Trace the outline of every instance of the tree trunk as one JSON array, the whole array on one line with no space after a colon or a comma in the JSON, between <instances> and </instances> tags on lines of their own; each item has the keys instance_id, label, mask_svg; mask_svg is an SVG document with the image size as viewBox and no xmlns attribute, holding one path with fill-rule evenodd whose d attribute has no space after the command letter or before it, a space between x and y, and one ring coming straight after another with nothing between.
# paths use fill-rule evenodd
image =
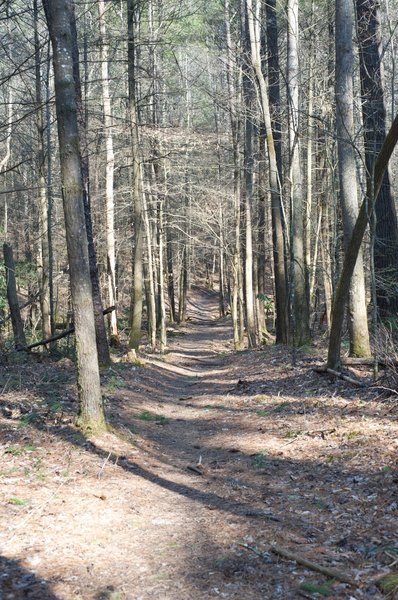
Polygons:
<instances>
[{"instance_id":1,"label":"tree trunk","mask_svg":"<svg viewBox=\"0 0 398 600\"><path fill-rule=\"evenodd\" d=\"M79 61L79 53L77 36L75 10L73 0L68 0L68 4L70 17L70 24L72 35L72 47L73 69L76 91L77 117L79 134L80 152L82 173L83 195L83 200L87 239L88 243L88 252L94 312L98 358L101 365L109 365L110 361L109 347L107 339L103 313L103 307L99 282L96 253L95 251L91 212L91 207L89 177L89 166L87 132L87 122L85 108L83 104L81 85Z\"/></svg>"},{"instance_id":2,"label":"tree trunk","mask_svg":"<svg viewBox=\"0 0 398 600\"><path fill-rule=\"evenodd\" d=\"M353 231L358 212L357 179L354 148L353 87L352 77L353 69L352 31L353 18L351 5L349 0L336 0L336 37L335 41L336 63L336 78L335 82L336 102L336 123L340 192L340 201L342 209L345 247L346 251ZM360 251L351 281L348 309L348 323L350 335L350 356L364 357L370 355L369 336L368 332L364 274L362 255Z\"/></svg>"},{"instance_id":3,"label":"tree trunk","mask_svg":"<svg viewBox=\"0 0 398 600\"><path fill-rule=\"evenodd\" d=\"M138 350L141 335L143 296L143 191L142 172L137 105L136 94L136 83L135 36L137 13L137 0L128 0L128 8L127 12L128 22L128 60L129 120L131 137L132 159L132 184L134 231L133 270L133 283L131 303L131 326L129 338L129 349Z\"/></svg>"},{"instance_id":4,"label":"tree trunk","mask_svg":"<svg viewBox=\"0 0 398 600\"><path fill-rule=\"evenodd\" d=\"M346 253L336 292L333 308L332 323L329 341L327 367L337 370L340 366L340 359L341 339L344 316L344 310L350 287L350 283L367 225L374 209L375 201L380 190L385 172L394 149L398 141L398 115L397 115L386 137L376 160L373 177L368 176L367 187L367 194L361 206Z\"/></svg>"},{"instance_id":5,"label":"tree trunk","mask_svg":"<svg viewBox=\"0 0 398 600\"><path fill-rule=\"evenodd\" d=\"M106 146L106 168L105 172L106 180L105 186L106 190L106 242L107 252L108 298L110 306L116 305L116 259L115 250L114 205L114 171L113 126L112 111L109 84L108 51L108 47L105 14L105 4L104 0L98 0L98 13L100 33L100 50L102 94L105 144ZM112 311L108 318L110 337L112 345L118 345L119 342L116 311Z\"/></svg>"},{"instance_id":6,"label":"tree trunk","mask_svg":"<svg viewBox=\"0 0 398 600\"><path fill-rule=\"evenodd\" d=\"M287 69L286 73L287 83L289 130L290 171L289 176L291 219L291 258L292 262L291 271L292 276L291 287L293 310L292 317L293 345L299 347L309 342L310 337L309 320L309 295L307 271L305 261L304 236L304 198L302 186L302 180L299 139L299 61L298 54L299 32L299 23L298 0L287 0Z\"/></svg>"},{"instance_id":7,"label":"tree trunk","mask_svg":"<svg viewBox=\"0 0 398 600\"><path fill-rule=\"evenodd\" d=\"M13 256L13 251L11 245L4 243L3 246L4 261L6 272L6 280L7 298L9 306L14 337L14 341L16 350L24 349L27 345L18 300L15 273L15 268Z\"/></svg>"},{"instance_id":8,"label":"tree trunk","mask_svg":"<svg viewBox=\"0 0 398 600\"><path fill-rule=\"evenodd\" d=\"M41 247L40 258L41 258L40 287L40 305L41 311L42 333L43 338L51 337L50 300L49 273L50 269L50 256L48 230L49 219L48 210L47 189L45 175L44 121L43 117L42 94L42 83L40 59L40 46L38 26L38 9L37 0L34 0L34 25L35 59L36 109L36 123L38 140L37 162L37 166L39 193L39 231Z\"/></svg>"},{"instance_id":9,"label":"tree trunk","mask_svg":"<svg viewBox=\"0 0 398 600\"><path fill-rule=\"evenodd\" d=\"M365 147L365 162L368 173L372 174L376 157L385 138L386 122L381 55L380 4L374 0L356 0L356 8L360 54L360 72L362 99L363 128ZM387 168L375 206L376 222L374 253L374 263L376 274L376 293L379 312L381 317L396 316L398 309L398 229L396 209L390 179L389 169Z\"/></svg>"},{"instance_id":10,"label":"tree trunk","mask_svg":"<svg viewBox=\"0 0 398 600\"><path fill-rule=\"evenodd\" d=\"M170 228L166 226L166 247L167 269L167 287L169 303L170 323L177 323L177 318L175 296L174 276L173 253L173 243L170 232Z\"/></svg>"},{"instance_id":11,"label":"tree trunk","mask_svg":"<svg viewBox=\"0 0 398 600\"><path fill-rule=\"evenodd\" d=\"M226 72L228 92L228 109L230 122L233 154L233 185L234 193L233 197L234 205L234 241L232 261L232 283L231 314L233 329L233 335L234 347L237 351L241 346L243 341L243 324L240 315L240 305L241 283L242 279L240 253L240 201L239 197L240 179L239 126L236 103L237 99L234 70L234 61L233 57L230 20L230 4L229 0L224 0L224 13L226 37Z\"/></svg>"},{"instance_id":12,"label":"tree trunk","mask_svg":"<svg viewBox=\"0 0 398 600\"><path fill-rule=\"evenodd\" d=\"M278 117L280 108L279 85L279 69L277 35L277 24L274 0L266 4L269 84L269 99L265 77L261 67L259 40L259 34L256 35L253 14L252 0L248 0L248 23L251 45L251 59L259 90L263 120L265 125L269 165L269 184L271 196L271 210L275 290L276 324L276 343L287 343L289 338L288 317L287 284L285 264L285 252L283 218L281 194L281 183L282 165L280 124L278 120L271 121L271 106L274 112Z\"/></svg>"},{"instance_id":13,"label":"tree trunk","mask_svg":"<svg viewBox=\"0 0 398 600\"><path fill-rule=\"evenodd\" d=\"M77 379L79 402L79 425L87 431L95 432L106 428L101 393L95 330L94 313L83 202L82 168L79 147L79 138L77 114L77 102L73 68L73 41L70 19L70 3L63 0L43 0L53 51L53 59L60 159L67 246L70 274L71 295L74 314L77 366Z\"/></svg>"},{"instance_id":14,"label":"tree trunk","mask_svg":"<svg viewBox=\"0 0 398 600\"><path fill-rule=\"evenodd\" d=\"M244 2L241 15L241 27L243 43L243 76L242 80L243 86L244 112L244 133L243 176L241 191L241 207L244 236L243 256L244 260L244 302L246 329L249 348L255 347L257 343L254 308L253 279L252 205L253 201L253 171L254 167L253 150L253 131L254 89L249 70L250 50L250 36L248 26L248 6Z\"/></svg>"}]
</instances>

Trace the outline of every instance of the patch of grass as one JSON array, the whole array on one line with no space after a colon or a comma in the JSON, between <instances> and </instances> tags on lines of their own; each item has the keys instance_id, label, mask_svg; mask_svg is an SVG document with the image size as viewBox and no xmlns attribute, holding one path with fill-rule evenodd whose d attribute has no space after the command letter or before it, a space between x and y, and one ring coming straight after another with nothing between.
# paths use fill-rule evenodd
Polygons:
<instances>
[{"instance_id":1,"label":"patch of grass","mask_svg":"<svg viewBox=\"0 0 398 600\"><path fill-rule=\"evenodd\" d=\"M284 435L283 437L288 439L292 439L296 438L303 433L302 432L301 430L288 430Z\"/></svg>"},{"instance_id":2,"label":"patch of grass","mask_svg":"<svg viewBox=\"0 0 398 600\"><path fill-rule=\"evenodd\" d=\"M25 453L30 453L36 451L36 447L34 445L30 444L23 445L25 446L13 445L9 446L5 451L6 454L10 454L14 456L18 456Z\"/></svg>"},{"instance_id":3,"label":"patch of grass","mask_svg":"<svg viewBox=\"0 0 398 600\"><path fill-rule=\"evenodd\" d=\"M37 422L40 421L41 417L39 413L35 412L31 412L22 416L19 420L19 424L18 426L19 428L23 428L29 426L29 425Z\"/></svg>"},{"instance_id":4,"label":"patch of grass","mask_svg":"<svg viewBox=\"0 0 398 600\"><path fill-rule=\"evenodd\" d=\"M57 400L52 400L46 402L47 409L49 414L49 416L53 416L62 409L61 401Z\"/></svg>"},{"instance_id":5,"label":"patch of grass","mask_svg":"<svg viewBox=\"0 0 398 600\"><path fill-rule=\"evenodd\" d=\"M346 435L348 441L353 440L360 436L361 434L361 432L353 430L353 431L348 432Z\"/></svg>"},{"instance_id":6,"label":"patch of grass","mask_svg":"<svg viewBox=\"0 0 398 600\"><path fill-rule=\"evenodd\" d=\"M382 577L378 580L377 585L384 594L388 594L392 598L398 590L398 573L394 573L392 572Z\"/></svg>"},{"instance_id":7,"label":"patch of grass","mask_svg":"<svg viewBox=\"0 0 398 600\"><path fill-rule=\"evenodd\" d=\"M285 401L277 405L272 409L274 411L272 412L280 413L278 412L283 412L285 408L286 408L289 406L289 402Z\"/></svg>"},{"instance_id":8,"label":"patch of grass","mask_svg":"<svg viewBox=\"0 0 398 600\"><path fill-rule=\"evenodd\" d=\"M13 474L18 470L17 467L13 467L9 469L0 470L0 477L7 477Z\"/></svg>"},{"instance_id":9,"label":"patch of grass","mask_svg":"<svg viewBox=\"0 0 398 600\"><path fill-rule=\"evenodd\" d=\"M251 463L254 468L259 469L263 468L266 466L267 458L266 454L262 452L255 454L252 458Z\"/></svg>"},{"instance_id":10,"label":"patch of grass","mask_svg":"<svg viewBox=\"0 0 398 600\"><path fill-rule=\"evenodd\" d=\"M27 504L27 500L21 498L16 496L15 496L8 498L8 503L13 505L20 506L24 506Z\"/></svg>"},{"instance_id":11,"label":"patch of grass","mask_svg":"<svg viewBox=\"0 0 398 600\"><path fill-rule=\"evenodd\" d=\"M318 584L314 584L310 582L302 582L300 585L300 589L309 593L324 597L330 596L333 591L331 587L334 582L333 580L319 585Z\"/></svg>"},{"instance_id":12,"label":"patch of grass","mask_svg":"<svg viewBox=\"0 0 398 600\"><path fill-rule=\"evenodd\" d=\"M157 414L149 411L142 411L137 417L138 419L149 422L155 422L162 425L165 425L169 423L169 419L162 415Z\"/></svg>"},{"instance_id":13,"label":"patch of grass","mask_svg":"<svg viewBox=\"0 0 398 600\"><path fill-rule=\"evenodd\" d=\"M213 409L217 410L217 409L221 410L223 409L227 409L227 406L222 404L218 404L210 405L212 404L208 404L203 406L203 409Z\"/></svg>"},{"instance_id":14,"label":"patch of grass","mask_svg":"<svg viewBox=\"0 0 398 600\"><path fill-rule=\"evenodd\" d=\"M105 382L104 387L107 391L111 392L114 392L115 390L124 386L124 382L122 378L121 378L116 375L110 375L107 379L106 384Z\"/></svg>"},{"instance_id":15,"label":"patch of grass","mask_svg":"<svg viewBox=\"0 0 398 600\"><path fill-rule=\"evenodd\" d=\"M319 499L315 499L314 502L315 506L319 509L322 510L326 510L328 507L326 503L323 500Z\"/></svg>"},{"instance_id":16,"label":"patch of grass","mask_svg":"<svg viewBox=\"0 0 398 600\"><path fill-rule=\"evenodd\" d=\"M261 409L256 411L256 414L261 417L265 417L269 416L269 411L267 410L263 410Z\"/></svg>"},{"instance_id":17,"label":"patch of grass","mask_svg":"<svg viewBox=\"0 0 398 600\"><path fill-rule=\"evenodd\" d=\"M392 467L388 465L386 465L382 467L381 470L384 473L388 473L392 471Z\"/></svg>"}]
</instances>

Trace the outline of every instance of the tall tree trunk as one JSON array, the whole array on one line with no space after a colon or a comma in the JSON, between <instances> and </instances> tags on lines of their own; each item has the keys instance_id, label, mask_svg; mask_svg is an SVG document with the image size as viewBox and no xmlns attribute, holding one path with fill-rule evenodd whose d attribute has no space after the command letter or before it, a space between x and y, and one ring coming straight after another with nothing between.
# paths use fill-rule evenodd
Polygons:
<instances>
[{"instance_id":1,"label":"tall tree trunk","mask_svg":"<svg viewBox=\"0 0 398 600\"><path fill-rule=\"evenodd\" d=\"M39 231L41 247L40 300L42 331L43 338L46 339L51 336L50 301L49 273L50 269L50 256L48 230L49 219L48 216L48 210L47 189L45 175L44 121L43 117L42 86L39 33L38 28L38 1L34 0L34 30L35 52L35 73L36 95L36 120L38 149L37 154L37 164L39 195Z\"/></svg>"},{"instance_id":2,"label":"tall tree trunk","mask_svg":"<svg viewBox=\"0 0 398 600\"><path fill-rule=\"evenodd\" d=\"M304 198L302 186L302 179L299 138L299 58L298 54L299 32L299 23L298 0L287 0L287 69L286 74L288 103L290 167L289 179L291 216L291 255L292 265L291 270L292 276L291 289L293 309L292 317L293 341L295 346L299 347L309 342L310 337L309 320L309 295L307 271L305 261L304 238Z\"/></svg>"},{"instance_id":3,"label":"tall tree trunk","mask_svg":"<svg viewBox=\"0 0 398 600\"><path fill-rule=\"evenodd\" d=\"M164 198L162 197L158 198L157 215L158 255L159 264L158 267L158 286L159 308L159 323L160 333L159 337L160 345L160 353L162 354L166 351L167 341L166 314L164 282L164 244L165 246L164 237L164 216L163 212Z\"/></svg>"},{"instance_id":4,"label":"tall tree trunk","mask_svg":"<svg viewBox=\"0 0 398 600\"><path fill-rule=\"evenodd\" d=\"M229 0L224 0L224 14L226 37L226 72L228 92L228 109L230 122L233 154L233 165L234 171L233 175L234 227L234 241L232 261L232 284L231 313L233 328L233 334L234 348L239 350L243 341L243 324L240 315L240 300L242 276L241 270L240 249L240 201L239 197L240 181L239 124L236 105L237 101L234 67L235 65L233 57L230 18L230 4Z\"/></svg>"},{"instance_id":5,"label":"tall tree trunk","mask_svg":"<svg viewBox=\"0 0 398 600\"><path fill-rule=\"evenodd\" d=\"M276 343L287 343L289 338L288 317L287 282L285 264L285 253L283 217L281 193L282 159L281 148L281 133L279 119L272 121L271 116L271 106L274 113L278 118L280 110L278 45L277 40L277 24L274 0L266 4L269 86L268 92L264 74L261 67L259 40L259 34L257 33L254 18L252 0L248 0L248 23L251 45L251 59L257 82L259 91L263 119L266 132L266 136L269 166L269 184L271 196L271 208L273 252L275 288L276 326Z\"/></svg>"},{"instance_id":6,"label":"tall tree trunk","mask_svg":"<svg viewBox=\"0 0 398 600\"><path fill-rule=\"evenodd\" d=\"M73 38L70 19L70 0L43 0L53 51L53 59L60 159L67 246L70 274L71 295L74 314L77 366L77 378L79 401L79 425L86 430L94 432L105 429L105 419L101 394L97 349L96 344L94 314L83 201L82 168L79 147L79 136L77 114L77 102L73 66Z\"/></svg>"},{"instance_id":7,"label":"tall tree trunk","mask_svg":"<svg viewBox=\"0 0 398 600\"><path fill-rule=\"evenodd\" d=\"M143 216L144 218L144 227L146 236L147 248L147 284L148 290L146 295L147 297L147 303L148 331L149 341L152 352L154 352L156 348L156 328L157 324L156 313L156 301L154 275L154 266L151 229L149 221L148 210L148 202L144 196Z\"/></svg>"},{"instance_id":8,"label":"tall tree trunk","mask_svg":"<svg viewBox=\"0 0 398 600\"><path fill-rule=\"evenodd\" d=\"M169 315L171 323L176 323L178 319L176 309L175 295L174 274L174 267L173 260L174 256L173 249L173 241L171 237L170 227L166 226L166 248L167 270L167 287L169 303Z\"/></svg>"},{"instance_id":9,"label":"tall tree trunk","mask_svg":"<svg viewBox=\"0 0 398 600\"><path fill-rule=\"evenodd\" d=\"M389 161L398 141L398 116L397 114L384 141L375 163L373 176L368 175L366 196L361 205L344 260L343 266L337 287L333 308L331 333L330 333L327 364L329 368L336 369L340 367L340 358L341 340L345 305L349 292L351 279L366 229L375 206L375 200L378 196Z\"/></svg>"},{"instance_id":10,"label":"tall tree trunk","mask_svg":"<svg viewBox=\"0 0 398 600\"><path fill-rule=\"evenodd\" d=\"M374 168L375 160L384 140L386 131L386 112L384 99L383 78L381 56L380 4L374 0L356 0L356 10L358 25L358 33L360 52L360 72L362 99L363 126L365 147L365 162L367 171L371 174ZM376 224L374 252L374 263L376 274L376 287L377 303L380 315L384 317L397 315L398 310L398 229L396 208L391 185L389 169L387 167L380 191L375 204Z\"/></svg>"},{"instance_id":11,"label":"tall tree trunk","mask_svg":"<svg viewBox=\"0 0 398 600\"><path fill-rule=\"evenodd\" d=\"M132 154L132 184L133 206L134 232L133 269L133 283L131 303L131 326L129 338L129 349L138 350L141 335L143 296L143 186L138 117L136 93L136 47L135 33L137 22L138 8L136 0L128 0L127 16L128 20L128 68L129 118Z\"/></svg>"},{"instance_id":12,"label":"tall tree trunk","mask_svg":"<svg viewBox=\"0 0 398 600\"><path fill-rule=\"evenodd\" d=\"M87 135L87 115L83 102L80 73L78 44L77 35L75 9L73 0L67 0L69 8L70 20L70 24L72 35L73 68L76 91L77 113L82 174L83 194L84 211L86 226L86 232L88 244L88 250L90 273L92 288L92 294L94 306L94 312L98 358L101 365L108 365L110 361L109 347L107 339L103 313L103 307L100 288L92 224L90 192L88 148Z\"/></svg>"},{"instance_id":13,"label":"tall tree trunk","mask_svg":"<svg viewBox=\"0 0 398 600\"><path fill-rule=\"evenodd\" d=\"M115 211L114 204L114 168L113 127L112 111L109 84L109 61L108 57L109 51L107 38L105 12L105 0L98 0L98 13L100 33L100 50L102 94L104 131L106 150L106 172L105 170L106 181L105 185L106 191L106 238L107 256L108 294L109 306L116 306L116 269L115 236L114 215ZM117 310L110 312L108 319L111 343L116 346L119 342L117 320Z\"/></svg>"},{"instance_id":14,"label":"tall tree trunk","mask_svg":"<svg viewBox=\"0 0 398 600\"><path fill-rule=\"evenodd\" d=\"M253 133L254 89L249 70L251 46L248 25L248 7L243 0L241 14L241 35L243 42L243 76L244 120L244 143L243 166L244 174L241 189L241 200L244 231L244 301L246 328L249 348L255 347L257 343L254 308L253 277L252 207L254 194L253 185L253 172L254 168L253 149Z\"/></svg>"},{"instance_id":15,"label":"tall tree trunk","mask_svg":"<svg viewBox=\"0 0 398 600\"><path fill-rule=\"evenodd\" d=\"M350 0L336 0L336 37L335 41L336 63L336 78L335 82L336 100L336 123L340 192L340 199L343 217L344 239L346 252L354 227L358 212L357 179L354 149L353 84L352 78L353 66L352 31L353 18ZM350 335L350 355L360 357L369 356L370 352L366 304L364 275L362 253L359 252L356 266L351 281L348 310L348 323Z\"/></svg>"}]
</instances>

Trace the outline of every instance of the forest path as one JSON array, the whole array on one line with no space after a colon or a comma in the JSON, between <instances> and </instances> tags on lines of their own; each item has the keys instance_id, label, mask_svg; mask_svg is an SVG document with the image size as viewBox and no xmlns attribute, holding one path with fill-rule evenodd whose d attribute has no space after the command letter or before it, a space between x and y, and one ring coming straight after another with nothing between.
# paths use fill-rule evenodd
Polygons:
<instances>
[{"instance_id":1,"label":"forest path","mask_svg":"<svg viewBox=\"0 0 398 600\"><path fill-rule=\"evenodd\" d=\"M306 598L318 598L316 584L336 599L382 598L373 581L398 554L395 460L398 429L391 407L339 382L329 383L310 369L317 357L305 356L292 368L288 349L272 347L257 351L232 352L230 320L217 318L217 295L197 287L192 292L188 322L170 337L168 354L162 359L149 355L143 367L120 362L103 374L103 386L112 432L87 442L71 423L75 406L74 373L69 363L26 365L17 372L9 368L0 383L4 407L1 429L0 501L2 572L0 579L0 599L106 600L190 600L216 598L243 600ZM273 542L315 561L357 577L358 588L337 582L329 585L325 578L269 552Z\"/></svg>"}]
</instances>

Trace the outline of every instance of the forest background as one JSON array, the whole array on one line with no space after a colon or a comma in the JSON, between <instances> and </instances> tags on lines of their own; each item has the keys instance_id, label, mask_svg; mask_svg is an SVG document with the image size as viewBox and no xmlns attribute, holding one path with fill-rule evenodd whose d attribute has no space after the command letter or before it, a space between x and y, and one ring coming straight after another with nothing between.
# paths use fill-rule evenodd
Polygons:
<instances>
[{"instance_id":1,"label":"forest background","mask_svg":"<svg viewBox=\"0 0 398 600\"><path fill-rule=\"evenodd\" d=\"M109 363L109 344L116 346L127 336L128 349L138 351L144 318L149 349L164 352L167 346L167 325L184 322L190 285L200 278L219 290L220 317L231 312L235 348L273 342L305 347L314 335L330 330L332 308L345 254L356 222L359 202L365 199L364 223L370 225L352 277L343 277L349 288L348 310L335 303L336 323L347 316L350 356L367 359L371 353L369 322L377 352L377 330L392 339L397 309L398 232L392 175L386 170L379 189L375 184L376 159L395 115L395 7L366 0L318 3L289 0L286 5L249 0L216 2L119 1L26 3L1 1L1 106L0 219L6 257L12 246L18 287L16 304L24 304L23 322L12 321L16 349L52 336L75 321L82 407L85 390L100 382L95 364L85 365L84 356L93 355L94 323L89 315L94 310L99 363ZM3 348L10 345L5 294L13 268L2 278ZM329 366L335 368L340 364L341 324L329 347ZM78 139L72 169L65 139L73 121ZM107 316L107 333L102 315L104 306L118 308ZM93 307L84 307L92 293Z\"/></svg>"}]
</instances>

